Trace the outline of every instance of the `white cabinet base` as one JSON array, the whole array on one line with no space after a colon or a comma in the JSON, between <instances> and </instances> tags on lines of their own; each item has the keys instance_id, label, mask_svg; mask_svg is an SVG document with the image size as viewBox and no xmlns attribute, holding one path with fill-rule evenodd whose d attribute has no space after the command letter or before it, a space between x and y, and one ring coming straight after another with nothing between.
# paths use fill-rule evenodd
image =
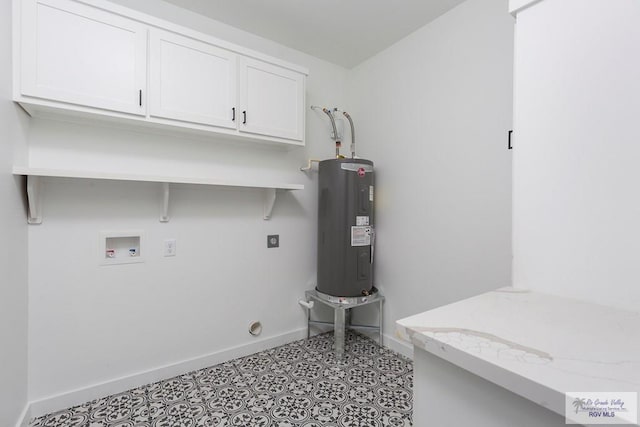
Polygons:
<instances>
[{"instance_id":1,"label":"white cabinet base","mask_svg":"<svg viewBox=\"0 0 640 427\"><path fill-rule=\"evenodd\" d=\"M103 111L97 112L93 109L75 105L66 105L62 109L59 103L37 99L19 97L17 100L22 108L31 116L54 120L61 120L85 125L89 123L97 125L117 125L119 129L137 131L182 137L186 135L218 142L227 142L235 144L244 142L253 144L258 142L262 146L266 146L287 150L304 146L304 142L247 133L241 133L234 129L229 129L173 120L152 117L148 118L128 115L110 111Z\"/></svg>"},{"instance_id":2,"label":"white cabinet base","mask_svg":"<svg viewBox=\"0 0 640 427\"><path fill-rule=\"evenodd\" d=\"M528 400L419 348L415 348L414 357L414 408L413 425L418 426L457 427L462 426L485 427L560 427L565 426L565 418Z\"/></svg>"}]
</instances>

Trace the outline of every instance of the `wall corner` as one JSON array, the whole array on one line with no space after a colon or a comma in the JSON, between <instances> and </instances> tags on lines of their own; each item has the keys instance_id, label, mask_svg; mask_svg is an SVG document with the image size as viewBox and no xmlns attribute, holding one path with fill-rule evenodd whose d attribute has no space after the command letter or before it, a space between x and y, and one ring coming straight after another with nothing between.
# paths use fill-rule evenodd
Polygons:
<instances>
[{"instance_id":1,"label":"wall corner","mask_svg":"<svg viewBox=\"0 0 640 427\"><path fill-rule=\"evenodd\" d=\"M509 0L509 13L515 17L516 17L518 13L544 0Z\"/></svg>"}]
</instances>

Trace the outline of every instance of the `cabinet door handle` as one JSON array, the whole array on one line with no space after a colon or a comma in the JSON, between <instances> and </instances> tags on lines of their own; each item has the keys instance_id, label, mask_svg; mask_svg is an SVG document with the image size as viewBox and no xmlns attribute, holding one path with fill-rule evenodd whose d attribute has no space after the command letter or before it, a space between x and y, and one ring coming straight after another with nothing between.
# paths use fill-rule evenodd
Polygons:
<instances>
[{"instance_id":1,"label":"cabinet door handle","mask_svg":"<svg viewBox=\"0 0 640 427\"><path fill-rule=\"evenodd\" d=\"M247 122L247 115L246 111L243 111L243 124L246 124Z\"/></svg>"},{"instance_id":2,"label":"cabinet door handle","mask_svg":"<svg viewBox=\"0 0 640 427\"><path fill-rule=\"evenodd\" d=\"M236 110L234 106L232 109L232 121L235 121L236 117Z\"/></svg>"},{"instance_id":3,"label":"cabinet door handle","mask_svg":"<svg viewBox=\"0 0 640 427\"><path fill-rule=\"evenodd\" d=\"M139 90L139 106L142 106L142 90Z\"/></svg>"},{"instance_id":4,"label":"cabinet door handle","mask_svg":"<svg viewBox=\"0 0 640 427\"><path fill-rule=\"evenodd\" d=\"M509 130L508 133L508 148L509 150L513 149L512 140L512 136L513 130Z\"/></svg>"}]
</instances>

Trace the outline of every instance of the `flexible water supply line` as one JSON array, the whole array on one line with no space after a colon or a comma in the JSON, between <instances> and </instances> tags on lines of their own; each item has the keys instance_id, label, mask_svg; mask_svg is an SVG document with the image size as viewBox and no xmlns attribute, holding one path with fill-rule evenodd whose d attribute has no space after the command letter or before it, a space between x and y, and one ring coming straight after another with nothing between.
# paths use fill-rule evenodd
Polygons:
<instances>
[{"instance_id":1,"label":"flexible water supply line","mask_svg":"<svg viewBox=\"0 0 640 427\"><path fill-rule=\"evenodd\" d=\"M351 159L355 158L356 153L355 148L355 136L354 125L351 116L345 111L343 111L343 115L347 118L350 124L351 136L352 141L351 144L350 148L351 152Z\"/></svg>"},{"instance_id":2,"label":"flexible water supply line","mask_svg":"<svg viewBox=\"0 0 640 427\"><path fill-rule=\"evenodd\" d=\"M323 108L323 112L328 115L332 124L333 129L335 138L336 152L336 158L340 158L340 153L341 141L340 141L335 122L335 120L331 111L325 108Z\"/></svg>"},{"instance_id":3,"label":"flexible water supply line","mask_svg":"<svg viewBox=\"0 0 640 427\"><path fill-rule=\"evenodd\" d=\"M330 119L332 125L333 131L336 147L336 158L340 158L340 153L341 141L340 141L335 122L335 120L331 111L324 107L311 106L312 109L322 109L322 110Z\"/></svg>"}]
</instances>

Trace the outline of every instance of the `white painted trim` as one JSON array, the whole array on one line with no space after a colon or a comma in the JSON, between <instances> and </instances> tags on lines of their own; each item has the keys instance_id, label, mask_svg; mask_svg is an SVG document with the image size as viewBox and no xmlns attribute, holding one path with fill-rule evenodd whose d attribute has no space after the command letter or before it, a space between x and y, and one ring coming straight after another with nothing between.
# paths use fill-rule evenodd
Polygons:
<instances>
[{"instance_id":1,"label":"white painted trim","mask_svg":"<svg viewBox=\"0 0 640 427\"><path fill-rule=\"evenodd\" d=\"M509 0L509 13L513 15L514 17L523 10L528 8L532 6L537 3L541 2L543 0Z\"/></svg>"},{"instance_id":2,"label":"white painted trim","mask_svg":"<svg viewBox=\"0 0 640 427\"><path fill-rule=\"evenodd\" d=\"M142 372L86 387L47 397L30 403L30 417L36 417L84 403L92 400L179 375L185 373L215 365L223 362L289 343L306 337L306 327L278 335L258 340L245 344L229 348L221 351L159 367L148 371Z\"/></svg>"},{"instance_id":3,"label":"white painted trim","mask_svg":"<svg viewBox=\"0 0 640 427\"><path fill-rule=\"evenodd\" d=\"M28 427L29 424L32 417L31 416L31 407L29 403L27 403L23 409L19 417L17 422L16 427Z\"/></svg>"},{"instance_id":4,"label":"white painted trim","mask_svg":"<svg viewBox=\"0 0 640 427\"><path fill-rule=\"evenodd\" d=\"M412 344L396 337L388 334L383 334L383 345L388 348L400 354L413 360L414 353L414 349Z\"/></svg>"}]
</instances>

